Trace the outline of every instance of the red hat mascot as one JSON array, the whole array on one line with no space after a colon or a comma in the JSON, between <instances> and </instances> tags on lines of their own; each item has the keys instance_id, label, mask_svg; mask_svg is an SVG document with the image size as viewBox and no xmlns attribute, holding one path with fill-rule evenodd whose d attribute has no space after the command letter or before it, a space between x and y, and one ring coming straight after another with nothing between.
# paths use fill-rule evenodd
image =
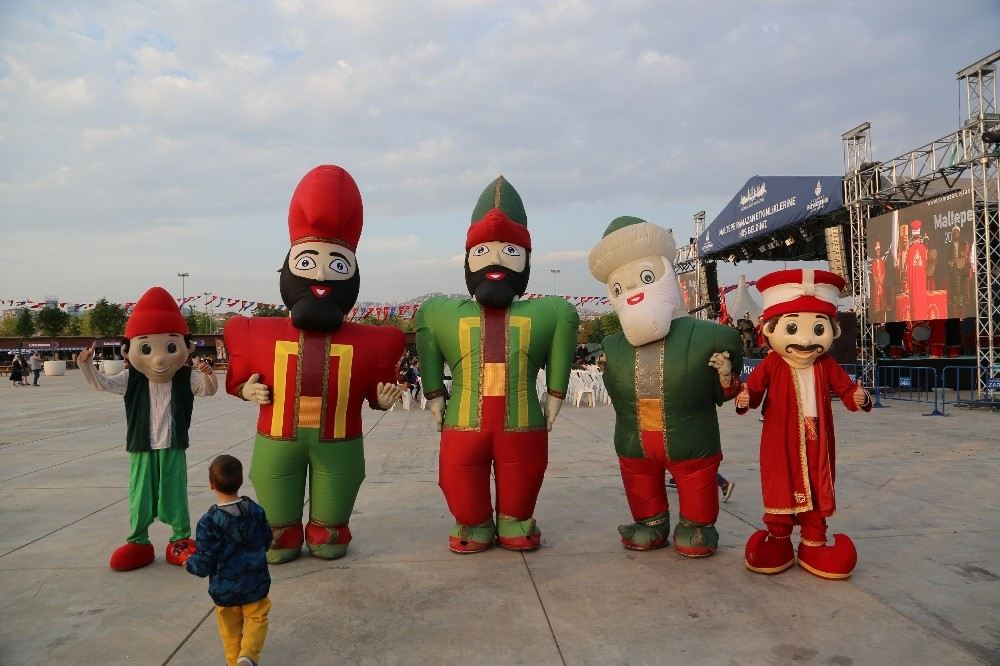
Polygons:
<instances>
[{"instance_id":1,"label":"red hat mascot","mask_svg":"<svg viewBox=\"0 0 1000 666\"><path fill-rule=\"evenodd\" d=\"M126 445L130 460L129 500L131 529L125 544L115 550L110 560L110 568L123 571L142 567L154 561L154 549L149 540L148 528L157 516L174 530L166 551L166 561L179 566L197 549L191 535L187 493L186 451L194 396L213 396L219 386L214 371L202 358L193 369L185 363L193 349L187 324L172 296L161 287L152 287L138 300L125 328L126 341L122 349L130 367L112 375L98 374L90 361L94 354L94 345L78 355L78 364L86 381L95 389L124 395L127 426Z\"/></svg>"},{"instance_id":2,"label":"red hat mascot","mask_svg":"<svg viewBox=\"0 0 1000 666\"><path fill-rule=\"evenodd\" d=\"M435 297L422 304L415 318L424 392L441 434L440 486L456 523L449 536L449 549L462 554L485 550L495 542L511 550L535 550L542 540L533 515L547 464L548 433L566 395L578 324L576 309L557 296L517 301L525 291L529 277L531 241L521 197L502 175L484 188L474 208L465 241L465 279L472 299ZM445 411L443 366L447 362L453 376L452 397ZM535 390L537 375L545 369L547 388L544 407L540 406ZM495 477L497 503L495 524L491 502L490 473Z\"/></svg>"},{"instance_id":3,"label":"red hat mascot","mask_svg":"<svg viewBox=\"0 0 1000 666\"><path fill-rule=\"evenodd\" d=\"M760 458L765 530L759 530L749 538L745 548L746 566L756 573L777 574L791 567L796 560L790 540L794 526L799 525L798 565L818 576L831 579L849 578L858 558L853 542L844 534L835 534L833 545L827 542L827 519L835 512L835 444L830 392L836 394L849 411L871 411L871 399L859 382L855 383L827 352L840 331L836 318L836 304L845 283L842 277L828 271L807 269L782 270L764 276L755 284L763 296L763 332L772 350L749 376L735 404L740 415L764 402Z\"/></svg>"},{"instance_id":4,"label":"red hat mascot","mask_svg":"<svg viewBox=\"0 0 1000 666\"><path fill-rule=\"evenodd\" d=\"M289 318L234 317L225 326L225 341L230 360L225 386L230 394L260 404L250 477L275 537L266 557L272 565L297 558L304 540L312 555L330 560L344 556L352 536L348 524L364 474L361 408L366 398L373 409L388 409L402 393L396 382L396 366L403 352L404 334L395 328L365 326L344 321L357 299L360 281L356 253L364 216L360 192L352 176L340 166L322 165L305 174L293 193L288 216L290 248L280 272L280 295L290 314ZM307 475L310 480L310 517L303 531L302 512Z\"/></svg>"}]
</instances>

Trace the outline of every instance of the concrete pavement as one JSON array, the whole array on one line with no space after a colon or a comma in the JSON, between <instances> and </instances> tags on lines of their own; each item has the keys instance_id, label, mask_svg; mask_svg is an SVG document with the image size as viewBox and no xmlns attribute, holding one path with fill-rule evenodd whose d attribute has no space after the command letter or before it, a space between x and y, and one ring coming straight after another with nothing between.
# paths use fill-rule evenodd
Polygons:
<instances>
[{"instance_id":1,"label":"concrete pavement","mask_svg":"<svg viewBox=\"0 0 1000 666\"><path fill-rule=\"evenodd\" d=\"M716 557L686 560L669 549L639 554L619 547L616 525L630 521L611 442L612 408L564 407L550 441L550 467L535 514L543 533L543 549L526 555L497 549L471 556L452 555L446 548L451 519L436 483L437 434L426 411L365 412L367 475L351 525L354 541L346 559L330 562L304 555L294 563L273 567L271 627L262 660L268 664L453 664L475 662L510 664L897 664L1000 664L1000 490L1000 414L955 409L951 417L925 417L923 406L891 402L892 407L861 416L834 406L838 439L838 512L831 529L851 534L859 548L860 566L850 581L823 581L796 567L774 578L752 574L743 568L743 543L760 523L761 503L756 457L760 425L754 416L737 417L729 404L720 410L725 456L722 472L738 484L718 523L722 546ZM106 560L128 531L127 472L122 401L88 388L77 370L62 377L42 377L40 388L0 386L0 664L224 664L206 583L163 561L169 528L159 523L151 529L158 561L143 570L120 574L108 569ZM256 408L222 394L196 401L188 459L192 525L214 499L207 486L207 465L216 454L227 451L249 464Z\"/></svg>"}]
</instances>

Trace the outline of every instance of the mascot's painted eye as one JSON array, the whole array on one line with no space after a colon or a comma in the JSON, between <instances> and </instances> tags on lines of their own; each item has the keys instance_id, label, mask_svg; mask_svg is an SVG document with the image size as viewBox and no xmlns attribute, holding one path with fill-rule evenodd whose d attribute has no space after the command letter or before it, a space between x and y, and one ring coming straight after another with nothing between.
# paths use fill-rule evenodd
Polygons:
<instances>
[{"instance_id":1,"label":"mascot's painted eye","mask_svg":"<svg viewBox=\"0 0 1000 666\"><path fill-rule=\"evenodd\" d=\"M489 247L485 245L481 245L474 247L471 253L474 256L482 256L486 254L490 251Z\"/></svg>"},{"instance_id":2,"label":"mascot's painted eye","mask_svg":"<svg viewBox=\"0 0 1000 666\"><path fill-rule=\"evenodd\" d=\"M330 267L334 272L341 274L346 274L350 271L350 267L346 260L340 258L336 258L331 262Z\"/></svg>"},{"instance_id":3,"label":"mascot's painted eye","mask_svg":"<svg viewBox=\"0 0 1000 666\"><path fill-rule=\"evenodd\" d=\"M646 284L652 284L655 280L655 276L652 271L647 269L648 270L643 270L640 274L640 278L642 282Z\"/></svg>"},{"instance_id":4,"label":"mascot's painted eye","mask_svg":"<svg viewBox=\"0 0 1000 666\"><path fill-rule=\"evenodd\" d=\"M621 283L615 283L612 288L612 293L613 293L615 297L617 297L621 296L622 292L622 288L620 284Z\"/></svg>"},{"instance_id":5,"label":"mascot's painted eye","mask_svg":"<svg viewBox=\"0 0 1000 666\"><path fill-rule=\"evenodd\" d=\"M310 270L314 269L318 266L312 256L305 255L298 258L295 263L295 268L299 270Z\"/></svg>"},{"instance_id":6,"label":"mascot's painted eye","mask_svg":"<svg viewBox=\"0 0 1000 666\"><path fill-rule=\"evenodd\" d=\"M825 327L823 323L816 323L814 327L813 331L816 336L820 336L824 334L825 330Z\"/></svg>"},{"instance_id":7,"label":"mascot's painted eye","mask_svg":"<svg viewBox=\"0 0 1000 666\"><path fill-rule=\"evenodd\" d=\"M167 345L167 349L168 353L173 354L177 352L177 344L172 342Z\"/></svg>"},{"instance_id":8,"label":"mascot's painted eye","mask_svg":"<svg viewBox=\"0 0 1000 666\"><path fill-rule=\"evenodd\" d=\"M143 355L147 355L151 354L152 350L151 346L147 343L143 343L140 348L140 350Z\"/></svg>"},{"instance_id":9,"label":"mascot's painted eye","mask_svg":"<svg viewBox=\"0 0 1000 666\"><path fill-rule=\"evenodd\" d=\"M792 335L796 334L798 329L796 322L789 322L785 328L787 334Z\"/></svg>"},{"instance_id":10,"label":"mascot's painted eye","mask_svg":"<svg viewBox=\"0 0 1000 666\"><path fill-rule=\"evenodd\" d=\"M520 252L518 248L512 245L508 245L503 248L503 252L508 255L513 256L520 256Z\"/></svg>"}]
</instances>

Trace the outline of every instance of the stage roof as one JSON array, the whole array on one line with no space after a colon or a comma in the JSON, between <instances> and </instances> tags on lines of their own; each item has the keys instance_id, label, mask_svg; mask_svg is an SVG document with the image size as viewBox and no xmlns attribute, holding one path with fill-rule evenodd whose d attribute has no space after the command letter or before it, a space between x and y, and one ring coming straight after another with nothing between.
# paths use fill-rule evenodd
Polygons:
<instances>
[{"instance_id":1,"label":"stage roof","mask_svg":"<svg viewBox=\"0 0 1000 666\"><path fill-rule=\"evenodd\" d=\"M844 213L841 176L757 176L749 179L739 192L712 222L698 240L698 252L702 259L725 259L735 254L737 259L778 259L811 258L815 251L804 248L809 237L798 238L788 233L794 228L820 218L838 217L837 212Z\"/></svg>"}]
</instances>

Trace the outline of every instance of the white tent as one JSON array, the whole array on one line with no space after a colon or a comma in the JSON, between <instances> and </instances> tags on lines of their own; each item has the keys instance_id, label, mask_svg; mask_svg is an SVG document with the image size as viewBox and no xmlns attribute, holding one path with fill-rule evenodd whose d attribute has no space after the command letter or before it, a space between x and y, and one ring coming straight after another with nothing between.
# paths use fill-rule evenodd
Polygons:
<instances>
[{"instance_id":1,"label":"white tent","mask_svg":"<svg viewBox=\"0 0 1000 666\"><path fill-rule=\"evenodd\" d=\"M727 309L730 316L736 321L744 317L744 314L749 311L750 316L750 320L756 323L758 316L762 313L762 308L751 294L749 287L746 284L745 275L740 275L737 287L734 291L727 295Z\"/></svg>"}]
</instances>

